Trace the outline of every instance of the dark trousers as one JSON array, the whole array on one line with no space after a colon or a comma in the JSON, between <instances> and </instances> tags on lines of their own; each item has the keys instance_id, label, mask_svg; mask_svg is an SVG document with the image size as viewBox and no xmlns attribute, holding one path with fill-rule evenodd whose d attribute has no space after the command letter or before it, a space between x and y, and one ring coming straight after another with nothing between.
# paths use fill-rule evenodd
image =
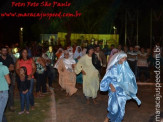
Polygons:
<instances>
[{"instance_id":1,"label":"dark trousers","mask_svg":"<svg viewBox=\"0 0 163 122\"><path fill-rule=\"evenodd\" d=\"M53 67L49 66L47 67L48 79L49 87L52 87L52 84L55 79L56 79L57 73L55 69Z\"/></svg>"},{"instance_id":2,"label":"dark trousers","mask_svg":"<svg viewBox=\"0 0 163 122\"><path fill-rule=\"evenodd\" d=\"M41 74L36 73L36 92L42 92L40 91L45 92L46 92L46 84L45 73Z\"/></svg>"},{"instance_id":3,"label":"dark trousers","mask_svg":"<svg viewBox=\"0 0 163 122\"><path fill-rule=\"evenodd\" d=\"M129 65L131 69L135 75L136 77L137 75L137 61L132 61L128 60Z\"/></svg>"},{"instance_id":4,"label":"dark trousers","mask_svg":"<svg viewBox=\"0 0 163 122\"><path fill-rule=\"evenodd\" d=\"M9 75L11 80L11 84L9 86L9 92L8 90L9 95L8 100L7 107L9 107L9 108L14 106L14 73L10 73L10 75Z\"/></svg>"},{"instance_id":5,"label":"dark trousers","mask_svg":"<svg viewBox=\"0 0 163 122\"><path fill-rule=\"evenodd\" d=\"M29 99L31 107L32 106L34 106L34 97L33 93L34 83L34 79L31 79L30 82L29 95Z\"/></svg>"},{"instance_id":6,"label":"dark trousers","mask_svg":"<svg viewBox=\"0 0 163 122\"><path fill-rule=\"evenodd\" d=\"M7 120L5 114L3 114L2 122L7 122Z\"/></svg>"},{"instance_id":7,"label":"dark trousers","mask_svg":"<svg viewBox=\"0 0 163 122\"><path fill-rule=\"evenodd\" d=\"M102 67L99 72L101 77L102 78L103 78L106 72L106 67Z\"/></svg>"},{"instance_id":8,"label":"dark trousers","mask_svg":"<svg viewBox=\"0 0 163 122\"><path fill-rule=\"evenodd\" d=\"M6 91L1 91L0 94L0 122L3 120L4 113L7 102L8 98L8 90L4 90Z\"/></svg>"},{"instance_id":9,"label":"dark trousers","mask_svg":"<svg viewBox=\"0 0 163 122\"><path fill-rule=\"evenodd\" d=\"M141 74L144 73L144 75L146 79L146 80L150 78L150 74L149 69L148 67L138 67L138 79L140 79Z\"/></svg>"},{"instance_id":10,"label":"dark trousers","mask_svg":"<svg viewBox=\"0 0 163 122\"><path fill-rule=\"evenodd\" d=\"M26 104L26 111L29 111L29 103L30 105L29 101L30 103L29 98L29 91L25 94L24 95L21 91L20 94L20 99L21 107L21 111L24 111L24 107Z\"/></svg>"}]
</instances>

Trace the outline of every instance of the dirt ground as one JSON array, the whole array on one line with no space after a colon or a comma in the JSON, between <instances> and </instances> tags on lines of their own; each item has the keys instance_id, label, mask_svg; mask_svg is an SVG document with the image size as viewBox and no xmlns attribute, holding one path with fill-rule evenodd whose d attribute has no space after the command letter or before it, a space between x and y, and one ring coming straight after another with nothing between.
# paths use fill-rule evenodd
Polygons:
<instances>
[{"instance_id":1,"label":"dirt ground","mask_svg":"<svg viewBox=\"0 0 163 122\"><path fill-rule=\"evenodd\" d=\"M108 97L107 93L100 93L99 91L97 99L98 104L96 105L93 104L93 100L88 106L86 103L86 99L83 94L82 91L82 85L78 84L77 83L78 92L74 95L70 97L66 97L66 95L65 91L61 91L61 90L60 86L56 83L55 84L55 90L54 88L56 102L56 106L57 122L103 122L106 116L107 112L107 107ZM155 102L154 95L155 93L154 88L156 87L152 86L138 86L138 93L137 95L142 102L141 106L139 108L136 103L136 102L132 100L127 102L126 106L126 110L125 115L123 122L153 122L151 121L155 122L151 119L154 114L155 112ZM163 106L161 106L161 111L163 111ZM161 104L163 104L163 101L161 101Z\"/></svg>"}]
</instances>

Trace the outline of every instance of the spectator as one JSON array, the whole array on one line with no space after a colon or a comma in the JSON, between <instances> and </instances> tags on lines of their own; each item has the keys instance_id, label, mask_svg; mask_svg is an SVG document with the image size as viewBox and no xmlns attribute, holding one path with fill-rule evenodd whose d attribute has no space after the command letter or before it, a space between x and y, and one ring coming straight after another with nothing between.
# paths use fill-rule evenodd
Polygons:
<instances>
[{"instance_id":1,"label":"spectator","mask_svg":"<svg viewBox=\"0 0 163 122\"><path fill-rule=\"evenodd\" d=\"M63 49L61 48L59 48L56 53L55 56L56 54L58 60L60 58L60 55L61 57L63 53Z\"/></svg>"},{"instance_id":2,"label":"spectator","mask_svg":"<svg viewBox=\"0 0 163 122\"><path fill-rule=\"evenodd\" d=\"M136 67L137 63L137 54L138 53L134 52L134 48L131 46L130 45L129 50L127 54L128 56L128 60L127 58L130 68L131 66L131 69L136 76L136 69L137 65Z\"/></svg>"},{"instance_id":3,"label":"spectator","mask_svg":"<svg viewBox=\"0 0 163 122\"><path fill-rule=\"evenodd\" d=\"M79 59L83 56L82 49L80 46L77 46L74 54L74 57L73 57L76 62L77 63ZM77 83L81 83L82 85L83 82L82 73L78 74L76 77L76 81Z\"/></svg>"},{"instance_id":4,"label":"spectator","mask_svg":"<svg viewBox=\"0 0 163 122\"><path fill-rule=\"evenodd\" d=\"M82 52L82 48L79 46L77 46L73 57L76 61L77 60L83 56Z\"/></svg>"},{"instance_id":5,"label":"spectator","mask_svg":"<svg viewBox=\"0 0 163 122\"><path fill-rule=\"evenodd\" d=\"M49 59L49 62L47 67L48 79L50 89L53 89L52 85L53 81L54 79L55 81L56 75L57 74L55 69L53 68L55 61L55 55L54 55L52 46L49 46L49 49L46 53Z\"/></svg>"},{"instance_id":6,"label":"spectator","mask_svg":"<svg viewBox=\"0 0 163 122\"><path fill-rule=\"evenodd\" d=\"M17 60L16 65L16 72L18 75L19 77L20 75L20 67L26 67L27 70L28 80L30 80L29 96L30 100L30 104L33 110L34 108L34 97L33 93L34 81L34 75L36 71L36 66L33 60L33 59L28 57L28 53L27 49L22 49L21 53L20 54L20 58Z\"/></svg>"},{"instance_id":7,"label":"spectator","mask_svg":"<svg viewBox=\"0 0 163 122\"><path fill-rule=\"evenodd\" d=\"M155 57L154 59L153 54L149 48L147 50L147 57L148 67L150 68L154 67L155 61Z\"/></svg>"},{"instance_id":8,"label":"spectator","mask_svg":"<svg viewBox=\"0 0 163 122\"><path fill-rule=\"evenodd\" d=\"M118 45L118 52L121 52L122 50L122 46L120 45Z\"/></svg>"},{"instance_id":9,"label":"spectator","mask_svg":"<svg viewBox=\"0 0 163 122\"><path fill-rule=\"evenodd\" d=\"M110 48L110 50L112 50L116 47L115 46L113 43Z\"/></svg>"},{"instance_id":10,"label":"spectator","mask_svg":"<svg viewBox=\"0 0 163 122\"><path fill-rule=\"evenodd\" d=\"M26 114L29 114L29 93L30 95L29 91L30 85L30 81L28 80L27 71L26 67L20 67L19 74L19 78L18 83L19 85L18 86L20 94L20 98L21 108L21 112L17 113L20 115L24 113L25 111L24 112L24 107L26 104Z\"/></svg>"},{"instance_id":11,"label":"spectator","mask_svg":"<svg viewBox=\"0 0 163 122\"><path fill-rule=\"evenodd\" d=\"M109 51L110 53L108 46L109 45L105 45L103 49L103 51L105 55L106 56L110 54Z\"/></svg>"},{"instance_id":12,"label":"spectator","mask_svg":"<svg viewBox=\"0 0 163 122\"><path fill-rule=\"evenodd\" d=\"M14 82L13 78L14 70L14 62L10 55L9 56L8 51L6 47L2 47L1 50L0 62L4 63L2 64L8 67L9 71L10 79L11 79L11 83L9 87L9 97L7 107L8 105L9 110L14 111Z\"/></svg>"},{"instance_id":13,"label":"spectator","mask_svg":"<svg viewBox=\"0 0 163 122\"><path fill-rule=\"evenodd\" d=\"M134 49L134 52L138 53L136 54L140 53L140 49L139 51L140 47L139 45L136 45Z\"/></svg>"},{"instance_id":14,"label":"spectator","mask_svg":"<svg viewBox=\"0 0 163 122\"><path fill-rule=\"evenodd\" d=\"M46 81L45 76L46 66L46 62L44 58L42 58L42 49L38 49L36 57L34 57L34 60L36 64L36 93L37 97L39 97L44 96L41 94L46 92Z\"/></svg>"},{"instance_id":15,"label":"spectator","mask_svg":"<svg viewBox=\"0 0 163 122\"><path fill-rule=\"evenodd\" d=\"M11 82L9 75L9 71L7 67L5 65L4 66L2 62L0 62L0 122L2 122L2 120L5 108L7 103L8 97L8 91L9 89L8 84L12 83Z\"/></svg>"},{"instance_id":16,"label":"spectator","mask_svg":"<svg viewBox=\"0 0 163 122\"><path fill-rule=\"evenodd\" d=\"M145 48L141 48L141 50L139 54L138 55L138 59L137 63L138 69L138 78L140 81L140 76L143 71L146 78L146 81L150 81L150 76L148 66L147 60L147 56L148 56L144 49Z\"/></svg>"},{"instance_id":17,"label":"spectator","mask_svg":"<svg viewBox=\"0 0 163 122\"><path fill-rule=\"evenodd\" d=\"M101 51L100 47L98 44L95 48L95 53L100 61L100 63L102 67L99 71L102 77L105 73L107 62L107 60L105 54L104 55L103 51Z\"/></svg>"},{"instance_id":18,"label":"spectator","mask_svg":"<svg viewBox=\"0 0 163 122\"><path fill-rule=\"evenodd\" d=\"M108 62L109 63L111 58L114 54L118 53L118 49L115 48L111 50L111 54L109 55Z\"/></svg>"},{"instance_id":19,"label":"spectator","mask_svg":"<svg viewBox=\"0 0 163 122\"><path fill-rule=\"evenodd\" d=\"M123 49L124 53L127 53L128 51L128 47L126 46L125 45Z\"/></svg>"}]
</instances>

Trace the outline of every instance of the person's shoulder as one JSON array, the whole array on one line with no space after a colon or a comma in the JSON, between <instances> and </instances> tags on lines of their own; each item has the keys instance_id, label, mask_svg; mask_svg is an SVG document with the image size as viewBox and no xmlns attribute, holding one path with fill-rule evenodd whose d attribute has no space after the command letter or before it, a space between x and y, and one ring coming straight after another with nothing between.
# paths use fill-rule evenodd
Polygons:
<instances>
[{"instance_id":1,"label":"person's shoulder","mask_svg":"<svg viewBox=\"0 0 163 122\"><path fill-rule=\"evenodd\" d=\"M16 61L16 63L19 63L21 60L19 57Z\"/></svg>"},{"instance_id":2,"label":"person's shoulder","mask_svg":"<svg viewBox=\"0 0 163 122\"><path fill-rule=\"evenodd\" d=\"M34 59L32 58L27 59L31 62L34 62Z\"/></svg>"},{"instance_id":3,"label":"person's shoulder","mask_svg":"<svg viewBox=\"0 0 163 122\"><path fill-rule=\"evenodd\" d=\"M13 60L12 56L8 54L7 57L8 59Z\"/></svg>"},{"instance_id":4,"label":"person's shoulder","mask_svg":"<svg viewBox=\"0 0 163 122\"><path fill-rule=\"evenodd\" d=\"M84 59L88 58L88 55L86 54L84 55L79 59Z\"/></svg>"},{"instance_id":5,"label":"person's shoulder","mask_svg":"<svg viewBox=\"0 0 163 122\"><path fill-rule=\"evenodd\" d=\"M0 65L0 68L4 71L8 71L8 67L4 65Z\"/></svg>"},{"instance_id":6,"label":"person's shoulder","mask_svg":"<svg viewBox=\"0 0 163 122\"><path fill-rule=\"evenodd\" d=\"M92 57L95 57L96 55L96 53L94 53L93 52Z\"/></svg>"},{"instance_id":7,"label":"person's shoulder","mask_svg":"<svg viewBox=\"0 0 163 122\"><path fill-rule=\"evenodd\" d=\"M2 61L1 63L0 61L0 67L3 68L7 68L7 66L3 65Z\"/></svg>"},{"instance_id":8,"label":"person's shoulder","mask_svg":"<svg viewBox=\"0 0 163 122\"><path fill-rule=\"evenodd\" d=\"M79 60L79 61L83 61L83 60L87 59L87 54L83 55Z\"/></svg>"}]
</instances>

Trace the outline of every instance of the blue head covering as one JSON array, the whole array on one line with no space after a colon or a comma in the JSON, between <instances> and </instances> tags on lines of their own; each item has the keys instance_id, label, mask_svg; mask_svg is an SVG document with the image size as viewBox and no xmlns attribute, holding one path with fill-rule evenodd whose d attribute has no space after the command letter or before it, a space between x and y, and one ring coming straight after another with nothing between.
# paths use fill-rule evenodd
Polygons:
<instances>
[{"instance_id":1,"label":"blue head covering","mask_svg":"<svg viewBox=\"0 0 163 122\"><path fill-rule=\"evenodd\" d=\"M130 99L132 99L136 100L137 104L140 105L141 103L141 101L137 98L136 93L137 95L137 86L135 76L131 69L130 68L127 61L125 61L121 64L119 64L120 59L121 59L128 56L125 53L121 52L118 53L114 55L113 56L110 61L107 68L107 71L100 84L100 90L103 91L109 91L109 95L108 108L109 113L108 113L107 117L110 118L111 122L121 122L123 119L125 113L125 109L126 101ZM112 92L110 86L110 84L112 84L116 90L115 92Z\"/></svg>"},{"instance_id":2,"label":"blue head covering","mask_svg":"<svg viewBox=\"0 0 163 122\"><path fill-rule=\"evenodd\" d=\"M141 101L137 98L136 93L137 95L137 91L138 87L137 89L136 79L134 74L130 68L130 67L127 61L125 61L121 64L118 64L119 60L123 58L123 57L127 57L127 54L123 52L120 52L114 55L113 56L110 61L108 65L106 73L103 79L105 79L107 77L113 77L110 75L114 75L111 73L116 72L117 72L117 77L116 75L117 79L116 77L117 80L116 80L119 86L123 89L127 96L127 99L135 99L137 102L139 106L141 103ZM118 68L115 68L116 67Z\"/></svg>"}]
</instances>

